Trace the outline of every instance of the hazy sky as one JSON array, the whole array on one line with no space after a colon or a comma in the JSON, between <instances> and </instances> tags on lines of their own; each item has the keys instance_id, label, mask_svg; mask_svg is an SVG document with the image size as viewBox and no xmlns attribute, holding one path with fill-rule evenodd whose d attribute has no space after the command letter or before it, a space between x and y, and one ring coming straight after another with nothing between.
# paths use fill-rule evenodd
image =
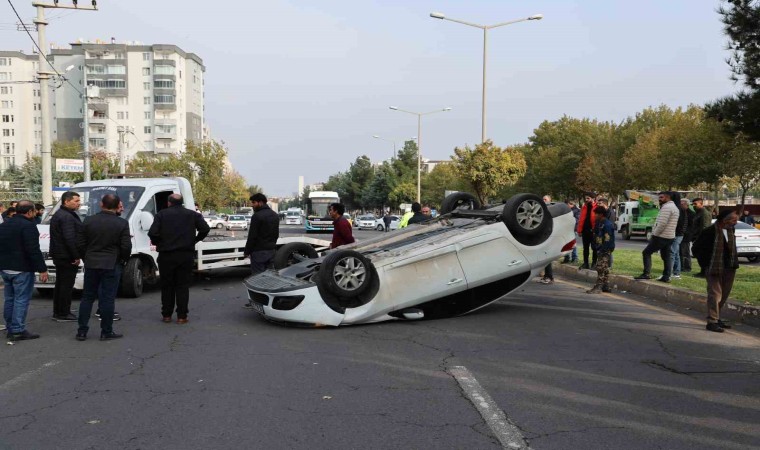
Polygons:
<instances>
[{"instance_id":1,"label":"hazy sky","mask_svg":"<svg viewBox=\"0 0 760 450\"><path fill-rule=\"evenodd\" d=\"M488 136L499 146L525 142L539 122L567 115L618 121L648 106L700 104L737 90L729 80L717 0L638 0L634 1L562 0L437 0L328 0L258 1L98 0L100 12L48 11L52 17L47 40L62 45L80 38L172 44L199 55L206 65L206 118L214 139L226 141L234 167L251 182L264 187L267 195L284 195L296 192L298 175L305 175L307 184L326 180L329 175L346 168L359 155L366 154L374 161L390 158L393 144L372 138L374 134L401 140L417 135L416 117L387 109L390 104L414 111L427 111L450 106L454 110L423 118L422 154L429 159L448 159L454 147L480 142L482 32L477 29L428 17L431 11L440 11L453 18L491 24L542 13L545 19L489 30ZM0 26L1 49L32 51L27 35ZM12 0L26 20L35 14L29 0ZM16 22L5 0L0 5L0 24Z\"/></svg>"}]
</instances>

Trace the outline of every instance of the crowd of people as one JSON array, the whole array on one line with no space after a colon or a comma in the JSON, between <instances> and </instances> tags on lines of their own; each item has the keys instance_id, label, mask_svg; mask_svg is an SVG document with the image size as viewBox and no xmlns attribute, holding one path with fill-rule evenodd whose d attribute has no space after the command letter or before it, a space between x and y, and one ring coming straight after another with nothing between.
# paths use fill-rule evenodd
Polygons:
<instances>
[{"instance_id":1,"label":"crowd of people","mask_svg":"<svg viewBox=\"0 0 760 450\"><path fill-rule=\"evenodd\" d=\"M655 281L669 284L672 279L680 279L682 273L692 272L692 254L696 258L700 271L693 276L707 279L707 307L708 313L706 329L715 332L722 332L732 326L720 318L720 311L730 294L737 269L739 268L734 227L739 220L754 226L755 220L746 209L741 216L734 210L710 211L705 207L703 198L696 198L691 201L682 198L678 192L664 191L657 194L660 206L648 243L642 252L643 271L634 280L652 280L652 255L658 252L663 262L663 272ZM582 261L578 270L589 269L597 271L597 281L587 293L610 292L609 272L614 260L616 226L614 206L608 208L609 202L593 192L586 192L583 205L579 209L571 199L566 202L575 217L575 230L582 243ZM578 250L574 247L572 252L564 257L562 263L567 264L579 263ZM553 271L550 263L539 282L548 285L553 282ZM545 195L544 202L548 204L552 199Z\"/></svg>"}]
</instances>

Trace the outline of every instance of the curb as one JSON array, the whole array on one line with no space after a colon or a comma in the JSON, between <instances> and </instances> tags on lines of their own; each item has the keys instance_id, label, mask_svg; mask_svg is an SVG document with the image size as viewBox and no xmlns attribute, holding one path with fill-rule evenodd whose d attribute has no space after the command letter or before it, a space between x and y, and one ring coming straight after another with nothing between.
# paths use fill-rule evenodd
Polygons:
<instances>
[{"instance_id":1,"label":"curb","mask_svg":"<svg viewBox=\"0 0 760 450\"><path fill-rule=\"evenodd\" d=\"M609 281L616 291L625 291L635 294L656 299L676 306L700 312L707 316L706 294L701 294L685 289L662 284L655 281L636 281L631 276L609 274ZM721 312L721 318L738 322L760 328L760 307L743 304L734 299L728 299ZM597 275L595 271L587 270L578 270L577 266L553 262L554 273L563 277L586 282L592 285L596 282Z\"/></svg>"}]
</instances>

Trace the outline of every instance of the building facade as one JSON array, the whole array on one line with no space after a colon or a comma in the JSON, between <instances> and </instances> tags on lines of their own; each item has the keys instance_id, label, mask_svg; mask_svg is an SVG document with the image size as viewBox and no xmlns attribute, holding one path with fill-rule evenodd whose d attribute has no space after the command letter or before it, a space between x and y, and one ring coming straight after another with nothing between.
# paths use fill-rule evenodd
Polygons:
<instances>
[{"instance_id":1,"label":"building facade","mask_svg":"<svg viewBox=\"0 0 760 450\"><path fill-rule=\"evenodd\" d=\"M37 74L37 56L15 51L0 51L0 171L24 164L28 155L40 154L41 130L41 109L39 84L35 82Z\"/></svg>"},{"instance_id":2,"label":"building facade","mask_svg":"<svg viewBox=\"0 0 760 450\"><path fill-rule=\"evenodd\" d=\"M205 120L204 86L205 68L200 57L172 45L143 45L139 43L95 42L76 42L68 48L52 48L49 58L56 70L65 76L71 84L52 79L50 83L54 91L51 97L51 142L76 140L83 141L86 121L89 150L119 153L120 139L127 159L139 153L168 154L184 151L186 139L198 141L209 138ZM12 165L22 165L28 156L39 156L41 144L41 109L38 83L18 83L37 79L37 55L0 51L0 171ZM87 107L80 92L88 95Z\"/></svg>"}]
</instances>

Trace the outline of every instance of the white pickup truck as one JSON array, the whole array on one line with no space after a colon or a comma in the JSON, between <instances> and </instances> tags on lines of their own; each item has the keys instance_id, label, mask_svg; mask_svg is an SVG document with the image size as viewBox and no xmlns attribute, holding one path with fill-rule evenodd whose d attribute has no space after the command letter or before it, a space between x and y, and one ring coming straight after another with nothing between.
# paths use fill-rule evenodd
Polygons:
<instances>
[{"instance_id":1,"label":"white pickup truck","mask_svg":"<svg viewBox=\"0 0 760 450\"><path fill-rule=\"evenodd\" d=\"M100 211L99 203L102 196L108 193L118 194L124 206L123 216L129 223L132 240L132 254L124 269L120 287L120 296L136 298L142 294L144 284L154 284L158 279L157 253L147 234L156 213L167 206L168 196L174 193L182 194L186 207L193 210L194 200L191 185L187 179L179 177L157 178L118 178L80 183L70 188L81 195L81 207L78 212L82 219ZM201 271L229 267L249 266L249 259L242 256L247 239L216 235L212 234L196 245L196 270ZM311 256L328 248L330 241L298 236L278 239L275 265L281 267L293 262L298 255ZM60 207L59 201L38 227L40 234L40 245L49 270L49 280L44 283L37 278L35 285L41 295L52 295L55 279L55 268L48 255L50 241L49 224L52 217ZM83 289L83 271L81 267L75 282L75 289Z\"/></svg>"}]
</instances>

